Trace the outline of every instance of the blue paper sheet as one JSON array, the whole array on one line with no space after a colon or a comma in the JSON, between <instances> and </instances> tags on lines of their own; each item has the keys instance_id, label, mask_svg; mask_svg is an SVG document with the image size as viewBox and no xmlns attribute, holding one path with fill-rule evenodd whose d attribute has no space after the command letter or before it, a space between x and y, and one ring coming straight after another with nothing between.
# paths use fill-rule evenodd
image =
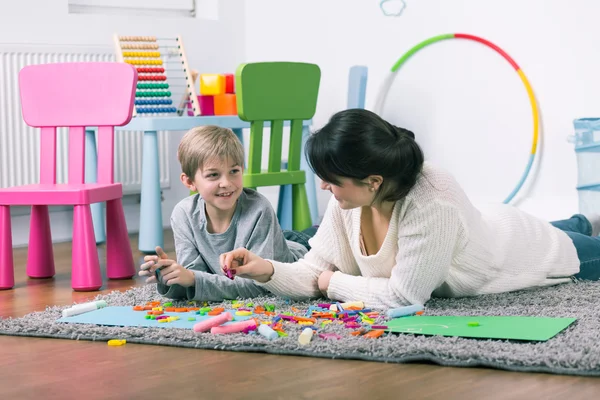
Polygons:
<instances>
[{"instance_id":1,"label":"blue paper sheet","mask_svg":"<svg viewBox=\"0 0 600 400\"><path fill-rule=\"evenodd\" d=\"M128 306L111 306L70 317L63 317L57 320L57 322L90 324L112 326L147 327L170 328L192 329L195 324L213 317L208 315L197 315L195 311L187 312L166 312L162 315L173 316L177 316L181 319L172 322L160 323L156 320L146 319L147 311L134 311L132 307ZM224 312L230 312L234 318L233 322L237 322L249 319L253 316L235 316L236 310L227 310ZM188 317L194 317L196 321L188 321ZM223 325L231 324L230 322Z\"/></svg>"}]
</instances>

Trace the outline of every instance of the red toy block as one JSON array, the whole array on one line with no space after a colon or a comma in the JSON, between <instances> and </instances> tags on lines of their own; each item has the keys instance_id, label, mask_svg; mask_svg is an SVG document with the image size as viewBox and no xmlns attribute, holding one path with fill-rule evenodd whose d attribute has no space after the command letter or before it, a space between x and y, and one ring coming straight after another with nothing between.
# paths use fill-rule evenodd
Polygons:
<instances>
[{"instance_id":1,"label":"red toy block","mask_svg":"<svg viewBox=\"0 0 600 400\"><path fill-rule=\"evenodd\" d=\"M215 115L237 115L237 111L236 96L235 94L223 94L214 96L214 109Z\"/></svg>"},{"instance_id":2,"label":"red toy block","mask_svg":"<svg viewBox=\"0 0 600 400\"><path fill-rule=\"evenodd\" d=\"M200 109L201 115L215 115L214 100L214 96L210 95L199 95L198 98Z\"/></svg>"},{"instance_id":3,"label":"red toy block","mask_svg":"<svg viewBox=\"0 0 600 400\"><path fill-rule=\"evenodd\" d=\"M225 78L225 93L230 94L236 93L235 92L234 79L234 75L232 74L224 74Z\"/></svg>"}]
</instances>

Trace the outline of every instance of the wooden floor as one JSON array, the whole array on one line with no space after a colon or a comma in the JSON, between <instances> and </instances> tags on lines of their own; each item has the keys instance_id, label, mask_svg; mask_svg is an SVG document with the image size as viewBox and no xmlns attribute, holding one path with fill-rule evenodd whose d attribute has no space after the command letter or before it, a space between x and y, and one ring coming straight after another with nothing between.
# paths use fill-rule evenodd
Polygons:
<instances>
[{"instance_id":1,"label":"wooden floor","mask_svg":"<svg viewBox=\"0 0 600 400\"><path fill-rule=\"evenodd\" d=\"M600 390L600 379L525 373L516 373L487 369L441 367L423 364L404 365L314 358L186 349L157 346L128 344L122 347L108 347L106 343L57 339L24 338L0 336L0 392L5 399L125 399L192 398L224 399L247 398L269 399L318 398L336 399L340 398L461 399L570 399L596 399ZM44 310L47 305L67 305L85 300L99 293L74 293L70 286L71 243L55 245L57 276L48 280L32 280L25 276L26 249L15 249L16 287L12 290L0 292L0 317L18 317L33 311ZM101 291L126 290L132 286L145 284L140 278L132 280L107 282ZM165 232L166 250L173 252L172 234ZM99 246L100 257L104 268L104 246ZM132 248L137 249L136 239L132 239ZM143 255L136 253L140 261Z\"/></svg>"}]
</instances>

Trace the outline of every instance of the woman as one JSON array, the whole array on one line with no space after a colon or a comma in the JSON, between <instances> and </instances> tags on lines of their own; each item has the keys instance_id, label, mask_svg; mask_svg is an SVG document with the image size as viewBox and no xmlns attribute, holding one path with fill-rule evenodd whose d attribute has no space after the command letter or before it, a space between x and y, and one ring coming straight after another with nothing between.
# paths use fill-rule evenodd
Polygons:
<instances>
[{"instance_id":1,"label":"woman","mask_svg":"<svg viewBox=\"0 0 600 400\"><path fill-rule=\"evenodd\" d=\"M323 182L321 187L333 194L320 227L310 242L312 248L303 259L291 264L265 260L244 249L238 249L220 256L222 269L235 271L236 276L253 279L274 294L300 300L324 295L338 301L362 300L370 308L397 307L410 304L424 304L432 297L458 297L510 291L569 282L574 278L598 279L600 274L600 239L596 237L600 220L579 215L551 224L511 206L500 204L483 213L473 206L455 179L442 169L424 161L423 153L410 131L392 125L370 111L353 109L336 113L325 126L308 139L306 150L310 165Z\"/></svg>"}]
</instances>

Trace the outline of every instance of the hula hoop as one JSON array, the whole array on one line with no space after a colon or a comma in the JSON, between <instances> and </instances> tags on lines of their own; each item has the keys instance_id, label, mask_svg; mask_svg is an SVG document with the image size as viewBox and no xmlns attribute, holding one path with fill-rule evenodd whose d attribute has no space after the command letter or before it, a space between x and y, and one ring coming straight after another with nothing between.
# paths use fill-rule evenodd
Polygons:
<instances>
[{"instance_id":1,"label":"hula hoop","mask_svg":"<svg viewBox=\"0 0 600 400\"><path fill-rule=\"evenodd\" d=\"M502 56L514 68L521 79L527 91L532 111L533 121L533 139L529 159L523 175L516 186L503 203L509 203L521 189L523 185L530 173L535 158L538 145L539 131L539 112L536 99L530 83L524 73L516 62L504 51L494 44L482 38L473 35L456 33L454 34L445 34L432 37L416 45L408 51L392 66L391 70L383 83L378 95L374 112L381 114L386 97L397 72L408 59L420 50L434 43L449 39L466 39L481 43L492 49Z\"/></svg>"}]
</instances>

